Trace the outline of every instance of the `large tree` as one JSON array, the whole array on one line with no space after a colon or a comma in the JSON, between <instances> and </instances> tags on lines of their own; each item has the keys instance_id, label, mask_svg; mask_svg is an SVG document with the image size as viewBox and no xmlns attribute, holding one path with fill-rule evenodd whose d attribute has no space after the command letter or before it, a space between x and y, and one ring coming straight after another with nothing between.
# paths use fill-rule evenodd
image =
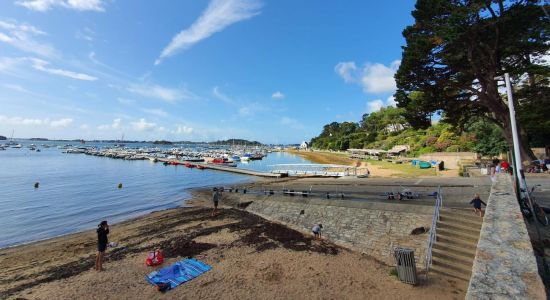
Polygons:
<instances>
[{"instance_id":1,"label":"large tree","mask_svg":"<svg viewBox=\"0 0 550 300\"><path fill-rule=\"evenodd\" d=\"M398 106L406 109L406 117L411 125L418 127L429 127L431 114L435 112L445 112L446 119L456 125L463 125L471 116L481 116L501 127L508 144L512 145L512 133L508 108L501 81L504 73L508 72L514 80L517 96L514 100L518 110L532 106L533 102L550 104L548 91L549 65L540 59L549 52L549 32L550 22L546 17L539 1L527 0L520 1L488 0L418 0L412 15L415 19L415 24L406 28L403 33L406 40L401 65L396 75L397 91L395 96ZM528 136L521 121L519 127L522 159L534 157L528 143Z\"/></svg>"}]
</instances>

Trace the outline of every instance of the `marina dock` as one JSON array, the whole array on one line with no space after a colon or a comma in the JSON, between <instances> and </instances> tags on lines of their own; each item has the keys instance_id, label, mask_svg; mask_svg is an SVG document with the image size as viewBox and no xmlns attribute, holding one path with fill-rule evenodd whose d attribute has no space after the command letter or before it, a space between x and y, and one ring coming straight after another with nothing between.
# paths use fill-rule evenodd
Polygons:
<instances>
[{"instance_id":1,"label":"marina dock","mask_svg":"<svg viewBox=\"0 0 550 300\"><path fill-rule=\"evenodd\" d=\"M257 176L261 177L274 178L280 178L288 176L286 174L267 172L256 171L252 170L239 168L235 167L231 167L215 164L201 162L191 161L185 161L185 162L174 160L166 159L158 159L159 162L163 162L165 163L184 166L184 163L189 162L196 167L207 169L236 173L246 175Z\"/></svg>"},{"instance_id":2,"label":"marina dock","mask_svg":"<svg viewBox=\"0 0 550 300\"><path fill-rule=\"evenodd\" d=\"M193 163L197 166L201 166L205 169L210 169L214 170L223 171L248 175L264 177L273 178L280 178L288 176L285 174L267 172L264 172L256 171L245 169L234 167L228 167L220 165L203 163Z\"/></svg>"}]
</instances>

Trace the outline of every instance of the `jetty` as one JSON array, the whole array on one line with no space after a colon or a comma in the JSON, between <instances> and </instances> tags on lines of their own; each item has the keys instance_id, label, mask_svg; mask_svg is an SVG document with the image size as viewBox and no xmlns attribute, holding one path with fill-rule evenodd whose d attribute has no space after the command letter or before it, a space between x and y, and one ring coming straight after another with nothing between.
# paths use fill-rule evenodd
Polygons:
<instances>
[{"instance_id":1,"label":"jetty","mask_svg":"<svg viewBox=\"0 0 550 300\"><path fill-rule=\"evenodd\" d=\"M205 169L210 169L215 170L235 173L263 177L274 178L278 178L287 177L289 174L280 173L264 172L245 169L234 167L229 167L221 165L204 163L193 163L197 166L200 166Z\"/></svg>"}]
</instances>

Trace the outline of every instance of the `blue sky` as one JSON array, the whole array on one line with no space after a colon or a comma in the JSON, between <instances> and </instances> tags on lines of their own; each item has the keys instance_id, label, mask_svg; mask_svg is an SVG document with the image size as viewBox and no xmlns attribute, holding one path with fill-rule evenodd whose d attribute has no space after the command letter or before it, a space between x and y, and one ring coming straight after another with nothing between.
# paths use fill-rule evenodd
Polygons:
<instances>
[{"instance_id":1,"label":"blue sky","mask_svg":"<svg viewBox=\"0 0 550 300\"><path fill-rule=\"evenodd\" d=\"M333 121L359 121L363 113L394 104L391 96L395 89L393 74L399 65L403 43L402 30L413 21L410 13L414 5L412 0L388 1L239 0L169 1L105 0L6 0L0 2L0 135L23 137L113 139L150 140L161 139L203 141L231 138L244 138L269 143L298 143L318 135L324 125Z\"/></svg>"}]
</instances>

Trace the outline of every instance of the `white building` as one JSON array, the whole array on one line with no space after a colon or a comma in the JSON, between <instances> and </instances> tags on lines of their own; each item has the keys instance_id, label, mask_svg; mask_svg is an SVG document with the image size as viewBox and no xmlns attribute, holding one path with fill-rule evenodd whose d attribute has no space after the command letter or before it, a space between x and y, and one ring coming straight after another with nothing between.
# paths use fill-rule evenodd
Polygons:
<instances>
[{"instance_id":1,"label":"white building","mask_svg":"<svg viewBox=\"0 0 550 300\"><path fill-rule=\"evenodd\" d=\"M300 145L300 149L303 150L305 150L309 149L309 143L305 141L303 141Z\"/></svg>"}]
</instances>

